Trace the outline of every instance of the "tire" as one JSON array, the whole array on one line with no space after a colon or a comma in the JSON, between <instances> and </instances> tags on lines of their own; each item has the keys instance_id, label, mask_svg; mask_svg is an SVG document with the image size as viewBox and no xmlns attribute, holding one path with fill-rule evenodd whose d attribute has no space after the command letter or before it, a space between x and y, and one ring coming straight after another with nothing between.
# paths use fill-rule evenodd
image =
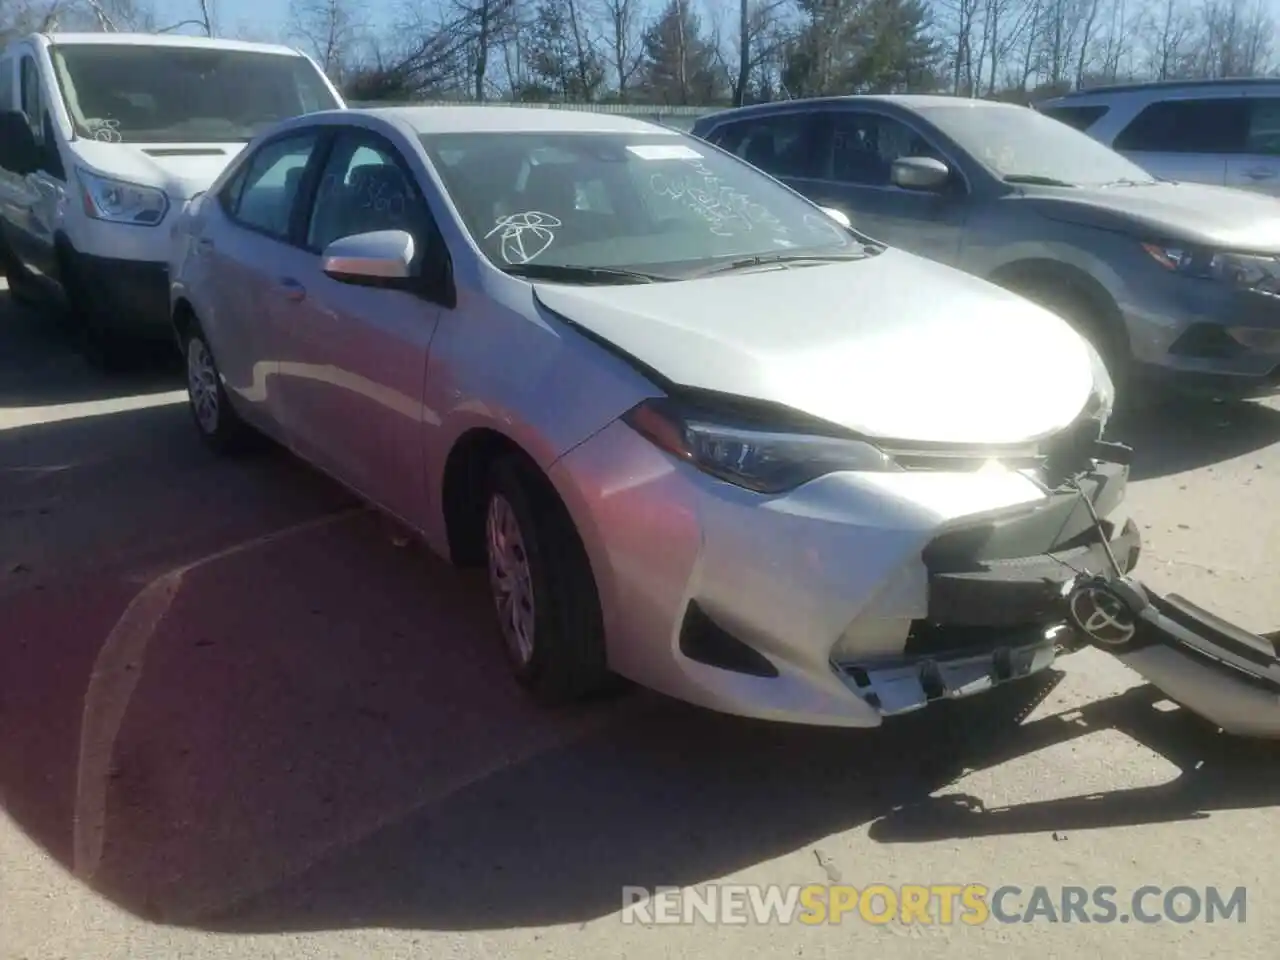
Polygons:
<instances>
[{"instance_id":1,"label":"tire","mask_svg":"<svg viewBox=\"0 0 1280 960\"><path fill-rule=\"evenodd\" d=\"M1099 303L1084 290L1066 281L1055 279L1038 281L1028 279L1007 284L1010 290L1050 310L1065 320L1097 349L1114 382L1118 394L1129 394L1128 386L1131 381L1132 360L1123 320L1114 306Z\"/></svg>"},{"instance_id":2,"label":"tire","mask_svg":"<svg viewBox=\"0 0 1280 960\"><path fill-rule=\"evenodd\" d=\"M509 456L498 459L488 473L484 535L490 589L504 646L515 679L541 703L549 706L578 701L612 687L605 652L603 621L596 587L585 550L566 510L546 480L520 457Z\"/></svg>"},{"instance_id":3,"label":"tire","mask_svg":"<svg viewBox=\"0 0 1280 960\"><path fill-rule=\"evenodd\" d=\"M131 339L112 327L112 318L104 306L97 300L77 269L75 253L66 248L60 248L58 259L62 285L66 296L70 322L79 344L81 354L92 366L103 372L114 373L130 370L138 361L137 345Z\"/></svg>"},{"instance_id":4,"label":"tire","mask_svg":"<svg viewBox=\"0 0 1280 960\"><path fill-rule=\"evenodd\" d=\"M13 253L6 243L0 240L0 270L5 276L11 299L18 303L30 306L37 305L39 298L34 279Z\"/></svg>"},{"instance_id":5,"label":"tire","mask_svg":"<svg viewBox=\"0 0 1280 960\"><path fill-rule=\"evenodd\" d=\"M250 450L255 438L253 431L234 410L222 385L220 375L210 347L203 332L193 321L183 344L187 383L188 404L196 427L202 439L212 450L221 455L234 455Z\"/></svg>"}]
</instances>

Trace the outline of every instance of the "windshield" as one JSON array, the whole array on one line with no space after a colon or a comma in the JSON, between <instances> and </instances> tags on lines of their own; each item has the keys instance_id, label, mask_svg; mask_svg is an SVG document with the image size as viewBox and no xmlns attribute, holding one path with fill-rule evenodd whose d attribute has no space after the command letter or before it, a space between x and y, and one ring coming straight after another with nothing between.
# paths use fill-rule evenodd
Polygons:
<instances>
[{"instance_id":1,"label":"windshield","mask_svg":"<svg viewBox=\"0 0 1280 960\"><path fill-rule=\"evenodd\" d=\"M576 267L638 270L662 267L654 271L668 276L691 275L710 261L789 254L848 256L863 252L863 243L809 203L757 170L688 136L662 133L472 133L423 135L421 139L469 231L489 259L502 269Z\"/></svg>"},{"instance_id":2,"label":"windshield","mask_svg":"<svg viewBox=\"0 0 1280 960\"><path fill-rule=\"evenodd\" d=\"M1145 183L1156 182L1148 172L1086 134L1029 108L955 104L920 108L919 112L966 151L1002 178L1030 178L1079 186L1095 186L1126 181Z\"/></svg>"},{"instance_id":3,"label":"windshield","mask_svg":"<svg viewBox=\"0 0 1280 960\"><path fill-rule=\"evenodd\" d=\"M59 45L52 48L53 60L66 107L79 136L110 142L141 143L232 142L247 141L272 123L305 113L342 107L314 65L303 56L205 48L111 44Z\"/></svg>"}]
</instances>

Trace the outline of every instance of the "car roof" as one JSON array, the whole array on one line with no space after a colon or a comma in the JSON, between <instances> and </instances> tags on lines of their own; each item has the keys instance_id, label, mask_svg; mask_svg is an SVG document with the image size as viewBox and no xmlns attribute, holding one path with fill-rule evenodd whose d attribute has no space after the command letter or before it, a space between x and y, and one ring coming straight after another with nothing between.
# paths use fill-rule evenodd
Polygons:
<instances>
[{"instance_id":1,"label":"car roof","mask_svg":"<svg viewBox=\"0 0 1280 960\"><path fill-rule=\"evenodd\" d=\"M1185 89L1194 90L1204 90L1233 87L1273 87L1280 86L1280 78L1270 77L1231 78L1149 81L1088 87L1071 91L1043 102L1047 104L1065 103L1098 95L1104 95L1153 91L1165 92Z\"/></svg>"},{"instance_id":2,"label":"car roof","mask_svg":"<svg viewBox=\"0 0 1280 960\"><path fill-rule=\"evenodd\" d=\"M36 41L48 45L84 45L141 46L196 49L194 48L247 52L271 53L298 56L300 51L284 45L177 35L163 35L139 33L65 33L55 32L35 35Z\"/></svg>"},{"instance_id":3,"label":"car roof","mask_svg":"<svg viewBox=\"0 0 1280 960\"><path fill-rule=\"evenodd\" d=\"M807 98L794 100L774 101L720 111L698 119L700 125L712 119L718 121L732 117L744 117L792 108L829 104L878 104L894 106L908 110L950 106L962 106L978 109L1024 108L1020 105L997 101L942 94L862 94L855 95Z\"/></svg>"},{"instance_id":4,"label":"car roof","mask_svg":"<svg viewBox=\"0 0 1280 960\"><path fill-rule=\"evenodd\" d=\"M530 132L667 134L673 136L681 136L680 132L660 125L620 115L566 109L521 107L495 104L488 106L428 106L365 108L349 111L398 122L421 134L483 132L512 133Z\"/></svg>"}]
</instances>

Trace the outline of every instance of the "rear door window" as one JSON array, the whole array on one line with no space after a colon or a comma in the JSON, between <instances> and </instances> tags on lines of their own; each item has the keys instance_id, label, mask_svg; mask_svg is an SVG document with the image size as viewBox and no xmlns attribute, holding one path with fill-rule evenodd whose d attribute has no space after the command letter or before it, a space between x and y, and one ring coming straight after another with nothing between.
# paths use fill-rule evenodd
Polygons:
<instances>
[{"instance_id":1,"label":"rear door window","mask_svg":"<svg viewBox=\"0 0 1280 960\"><path fill-rule=\"evenodd\" d=\"M1246 98L1206 98L1169 100L1154 103L1144 108L1116 138L1113 145L1117 150L1160 153L1236 154L1245 152L1250 128L1250 105Z\"/></svg>"},{"instance_id":2,"label":"rear door window","mask_svg":"<svg viewBox=\"0 0 1280 960\"><path fill-rule=\"evenodd\" d=\"M1102 105L1064 105L1053 107L1047 107L1040 110L1043 114L1066 124L1080 131L1084 131L1091 127L1109 111L1109 107Z\"/></svg>"},{"instance_id":3,"label":"rear door window","mask_svg":"<svg viewBox=\"0 0 1280 960\"><path fill-rule=\"evenodd\" d=\"M809 112L795 111L784 114L764 116L735 122L716 129L710 141L731 152L772 176L802 178L818 176L817 156L814 146L815 115Z\"/></svg>"},{"instance_id":4,"label":"rear door window","mask_svg":"<svg viewBox=\"0 0 1280 960\"><path fill-rule=\"evenodd\" d=\"M1245 153L1257 155L1280 156L1280 98L1249 98L1250 120Z\"/></svg>"}]
</instances>

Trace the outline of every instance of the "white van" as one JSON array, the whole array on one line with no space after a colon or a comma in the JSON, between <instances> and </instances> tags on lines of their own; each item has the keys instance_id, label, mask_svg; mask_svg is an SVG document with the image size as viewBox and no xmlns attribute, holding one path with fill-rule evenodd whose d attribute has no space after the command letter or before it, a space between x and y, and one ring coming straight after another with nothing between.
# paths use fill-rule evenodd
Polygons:
<instances>
[{"instance_id":1,"label":"white van","mask_svg":"<svg viewBox=\"0 0 1280 960\"><path fill-rule=\"evenodd\" d=\"M93 359L106 363L123 358L137 338L170 338L166 261L170 227L187 201L204 190L257 133L281 119L315 111L346 108L340 95L313 60L288 47L210 39L139 34L54 34L36 34L9 44L0 55L0 264L14 296L26 300L48 292L65 301Z\"/></svg>"}]
</instances>

